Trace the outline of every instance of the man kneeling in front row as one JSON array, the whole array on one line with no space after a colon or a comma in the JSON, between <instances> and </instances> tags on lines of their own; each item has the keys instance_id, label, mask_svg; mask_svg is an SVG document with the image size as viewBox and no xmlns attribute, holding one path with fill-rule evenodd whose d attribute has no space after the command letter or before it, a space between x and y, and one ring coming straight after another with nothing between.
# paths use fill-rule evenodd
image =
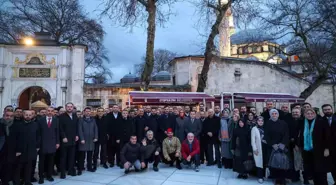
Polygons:
<instances>
[{"instance_id":1,"label":"man kneeling in front row","mask_svg":"<svg viewBox=\"0 0 336 185\"><path fill-rule=\"evenodd\" d=\"M146 167L144 168L147 168L149 162L153 162L153 170L157 172L159 169L158 170L158 166L160 159L160 158L159 154L161 149L158 143L154 137L153 131L149 130L146 134L146 139L145 137L142 141L141 151L144 156L144 159Z\"/></svg>"},{"instance_id":2,"label":"man kneeling in front row","mask_svg":"<svg viewBox=\"0 0 336 185\"><path fill-rule=\"evenodd\" d=\"M162 144L162 149L163 155L164 157L162 161L166 164L170 164L170 166L174 166L173 165L176 160L176 168L180 170L182 169L181 164L180 166L181 159L180 161L181 155L181 144L178 138L173 136L173 130L170 128L168 128L167 131L167 136L169 136L165 139L164 140Z\"/></svg>"},{"instance_id":3,"label":"man kneeling in front row","mask_svg":"<svg viewBox=\"0 0 336 185\"><path fill-rule=\"evenodd\" d=\"M145 168L145 165L143 156L141 153L140 149L140 145L141 144L137 143L137 137L134 135L133 134L130 138L130 142L126 143L122 149L120 155L121 161L123 165L124 163L125 174L129 173L132 166L134 166L136 172L140 171L142 169L140 168Z\"/></svg>"},{"instance_id":4,"label":"man kneeling in front row","mask_svg":"<svg viewBox=\"0 0 336 185\"><path fill-rule=\"evenodd\" d=\"M187 137L188 138L184 140L182 144L182 151L183 163L184 165L188 165L190 167L193 162L195 165L195 171L198 172L199 172L200 159L200 149L199 142L195 137L193 133L188 133Z\"/></svg>"}]
</instances>

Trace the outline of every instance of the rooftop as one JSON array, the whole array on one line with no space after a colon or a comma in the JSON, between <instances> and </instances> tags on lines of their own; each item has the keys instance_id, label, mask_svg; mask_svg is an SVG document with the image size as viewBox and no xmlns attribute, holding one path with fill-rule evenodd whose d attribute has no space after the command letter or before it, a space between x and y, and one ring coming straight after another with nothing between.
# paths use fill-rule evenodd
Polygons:
<instances>
[{"instance_id":1,"label":"rooftop","mask_svg":"<svg viewBox=\"0 0 336 185\"><path fill-rule=\"evenodd\" d=\"M274 43L274 38L270 35L265 32L265 31L258 29L249 29L247 30L239 31L231 36L231 44L237 45L241 44L258 43L266 41L273 41Z\"/></svg>"}]
</instances>

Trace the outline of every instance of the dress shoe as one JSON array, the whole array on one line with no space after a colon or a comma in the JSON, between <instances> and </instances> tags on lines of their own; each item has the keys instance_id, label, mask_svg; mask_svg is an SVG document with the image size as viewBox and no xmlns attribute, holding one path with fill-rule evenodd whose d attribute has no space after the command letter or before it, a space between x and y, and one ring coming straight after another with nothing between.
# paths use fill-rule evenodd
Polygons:
<instances>
[{"instance_id":1,"label":"dress shoe","mask_svg":"<svg viewBox=\"0 0 336 185\"><path fill-rule=\"evenodd\" d=\"M127 174L131 171L129 170L125 170L124 173Z\"/></svg>"},{"instance_id":2,"label":"dress shoe","mask_svg":"<svg viewBox=\"0 0 336 185\"><path fill-rule=\"evenodd\" d=\"M47 179L49 182L53 182L54 181L53 177L48 177Z\"/></svg>"},{"instance_id":3,"label":"dress shoe","mask_svg":"<svg viewBox=\"0 0 336 185\"><path fill-rule=\"evenodd\" d=\"M114 166L114 164L110 164L110 167L113 168Z\"/></svg>"},{"instance_id":4,"label":"dress shoe","mask_svg":"<svg viewBox=\"0 0 336 185\"><path fill-rule=\"evenodd\" d=\"M177 167L176 168L180 170L182 169L181 165L179 164L175 166Z\"/></svg>"},{"instance_id":5,"label":"dress shoe","mask_svg":"<svg viewBox=\"0 0 336 185\"><path fill-rule=\"evenodd\" d=\"M103 164L103 168L108 169L108 168L107 164Z\"/></svg>"},{"instance_id":6,"label":"dress shoe","mask_svg":"<svg viewBox=\"0 0 336 185\"><path fill-rule=\"evenodd\" d=\"M154 166L153 169L156 173L157 172L159 171L158 167Z\"/></svg>"},{"instance_id":7,"label":"dress shoe","mask_svg":"<svg viewBox=\"0 0 336 185\"><path fill-rule=\"evenodd\" d=\"M60 179L65 179L66 177L66 175L65 174L61 174L60 177Z\"/></svg>"},{"instance_id":8,"label":"dress shoe","mask_svg":"<svg viewBox=\"0 0 336 185\"><path fill-rule=\"evenodd\" d=\"M40 178L38 182L38 184L44 184L44 179L42 178Z\"/></svg>"},{"instance_id":9,"label":"dress shoe","mask_svg":"<svg viewBox=\"0 0 336 185\"><path fill-rule=\"evenodd\" d=\"M78 171L77 174L78 176L82 175L82 171Z\"/></svg>"},{"instance_id":10,"label":"dress shoe","mask_svg":"<svg viewBox=\"0 0 336 185\"><path fill-rule=\"evenodd\" d=\"M88 172L95 172L97 170L92 169L88 169Z\"/></svg>"},{"instance_id":11,"label":"dress shoe","mask_svg":"<svg viewBox=\"0 0 336 185\"><path fill-rule=\"evenodd\" d=\"M222 164L220 163L218 163L218 168L222 168Z\"/></svg>"}]
</instances>

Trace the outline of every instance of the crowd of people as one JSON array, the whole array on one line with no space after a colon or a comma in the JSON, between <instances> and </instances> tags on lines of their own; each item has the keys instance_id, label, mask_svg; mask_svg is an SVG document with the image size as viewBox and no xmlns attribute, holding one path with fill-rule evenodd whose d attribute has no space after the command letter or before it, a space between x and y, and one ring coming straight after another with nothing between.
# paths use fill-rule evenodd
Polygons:
<instances>
[{"instance_id":1,"label":"crowd of people","mask_svg":"<svg viewBox=\"0 0 336 185\"><path fill-rule=\"evenodd\" d=\"M0 177L2 185L8 185L10 181L15 185L31 185L33 181L43 185L44 180L54 181L53 176L60 175L60 179L65 179L67 175L73 176L82 175L82 171L95 172L99 165L106 169L117 166L124 170L127 175L134 167L135 172L146 170L151 162L153 171L159 171L159 163L163 163L180 170L184 168L193 168L197 173L201 164L209 166L216 165L220 168L232 169L239 174L237 178L246 179L250 176L258 177L258 183L263 183L265 178L273 179L276 185L285 185L288 181L299 182L303 176L303 184L307 185L311 179L315 185L328 185L327 173L331 172L334 179L336 179L336 141L332 138L336 137L336 117L330 104L322 105L323 117L316 113L309 103L288 105L284 104L280 110L275 109L272 101L268 101L264 110L258 115L256 108L243 106L232 110L226 105L222 111L219 106L206 110L201 104L198 112L196 107L184 106L171 106L155 108L148 106L144 108L127 108L122 110L119 106L113 105L110 109L98 108L94 110L88 106L82 111L77 110L72 103L68 103L64 107L42 109L37 112L33 110L23 110L18 107L7 106L4 110L3 117L0 121ZM37 166L38 178L34 175Z\"/></svg>"}]
</instances>

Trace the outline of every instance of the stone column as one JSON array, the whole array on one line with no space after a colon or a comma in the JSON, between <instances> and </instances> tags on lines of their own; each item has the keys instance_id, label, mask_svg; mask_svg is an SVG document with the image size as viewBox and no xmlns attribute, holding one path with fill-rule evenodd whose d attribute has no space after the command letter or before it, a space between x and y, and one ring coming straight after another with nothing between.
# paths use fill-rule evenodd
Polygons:
<instances>
[{"instance_id":1,"label":"stone column","mask_svg":"<svg viewBox=\"0 0 336 185\"><path fill-rule=\"evenodd\" d=\"M72 49L72 58L71 67L70 82L71 80L70 87L70 91L66 92L69 93L70 101L77 107L81 110L83 109L84 103L84 96L83 98L84 91L84 76L85 58L84 58L86 46L80 45L74 45Z\"/></svg>"}]
</instances>

